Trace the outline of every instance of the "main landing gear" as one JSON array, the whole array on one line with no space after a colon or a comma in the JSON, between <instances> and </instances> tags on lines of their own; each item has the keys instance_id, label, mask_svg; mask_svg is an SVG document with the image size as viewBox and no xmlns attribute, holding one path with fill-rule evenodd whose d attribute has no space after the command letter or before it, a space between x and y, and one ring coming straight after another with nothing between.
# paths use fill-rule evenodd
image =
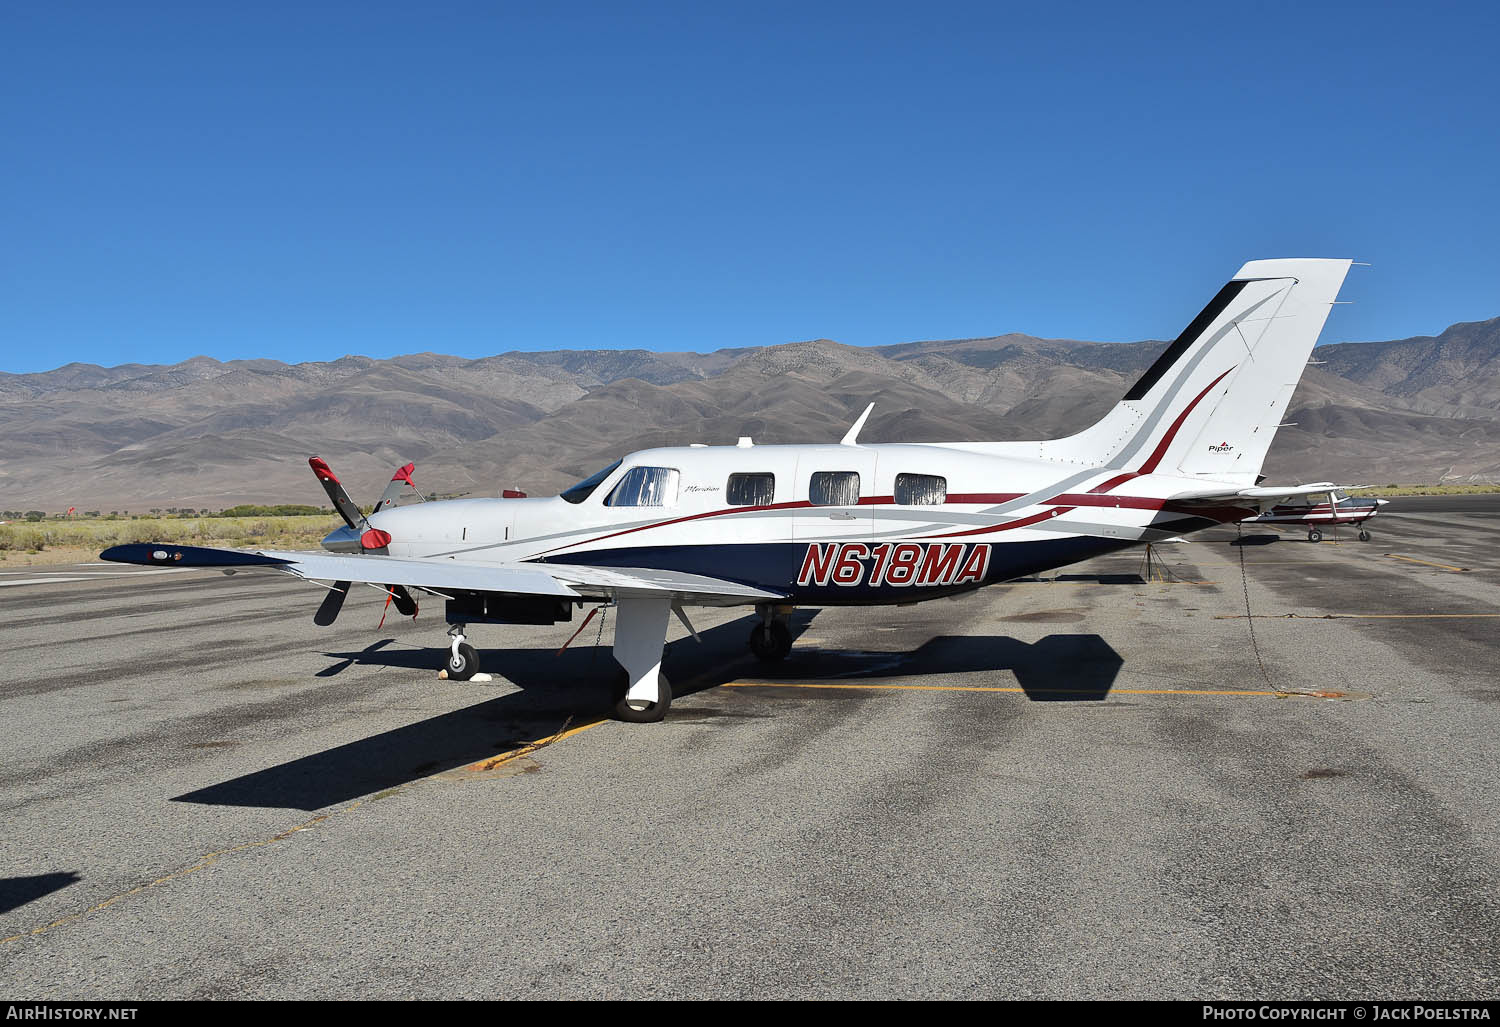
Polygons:
<instances>
[{"instance_id":1,"label":"main landing gear","mask_svg":"<svg viewBox=\"0 0 1500 1027\"><path fill-rule=\"evenodd\" d=\"M623 597L617 600L613 654L620 668L613 682L613 714L620 720L637 723L662 721L671 705L672 697L671 685L660 669L671 602L670 598L645 598ZM468 681L480 670L477 650L465 640L466 624L456 623L449 628L450 646L444 669L449 680Z\"/></svg>"},{"instance_id":2,"label":"main landing gear","mask_svg":"<svg viewBox=\"0 0 1500 1027\"><path fill-rule=\"evenodd\" d=\"M790 608L758 607L763 622L753 627L748 640L749 647L754 655L763 662L774 662L782 660L789 654L793 641L788 622Z\"/></svg>"},{"instance_id":3,"label":"main landing gear","mask_svg":"<svg viewBox=\"0 0 1500 1027\"><path fill-rule=\"evenodd\" d=\"M621 668L617 672L614 684L614 703L612 711L616 719L631 723L649 723L661 721L670 707L672 696L670 684L666 676L658 670L657 675L657 699L651 700L630 697L631 682L628 672Z\"/></svg>"},{"instance_id":4,"label":"main landing gear","mask_svg":"<svg viewBox=\"0 0 1500 1027\"><path fill-rule=\"evenodd\" d=\"M615 683L613 714L620 720L633 723L649 723L663 720L673 699L670 684L660 669L671 602L670 598L648 598L620 597L616 602L617 609L612 653L621 669Z\"/></svg>"},{"instance_id":5,"label":"main landing gear","mask_svg":"<svg viewBox=\"0 0 1500 1027\"><path fill-rule=\"evenodd\" d=\"M1321 542L1323 536L1321 531L1317 528L1310 528L1308 532L1308 541L1315 543ZM1358 540L1365 543L1371 539L1371 534L1367 529L1359 528L1357 535Z\"/></svg>"}]
</instances>

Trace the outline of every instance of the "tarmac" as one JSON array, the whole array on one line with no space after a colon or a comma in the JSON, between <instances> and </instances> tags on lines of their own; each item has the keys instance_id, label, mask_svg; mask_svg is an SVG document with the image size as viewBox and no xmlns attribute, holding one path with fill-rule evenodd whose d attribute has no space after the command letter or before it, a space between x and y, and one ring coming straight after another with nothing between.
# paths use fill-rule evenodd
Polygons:
<instances>
[{"instance_id":1,"label":"tarmac","mask_svg":"<svg viewBox=\"0 0 1500 1027\"><path fill-rule=\"evenodd\" d=\"M740 611L691 611L701 643L673 622L665 667L678 696L664 724L606 721L611 626L597 618L559 655L579 624L472 630L491 682L438 680L445 631L439 609L384 621L379 593L352 597L332 629L311 623L321 591L283 576L135 569L106 564L0 571L0 712L7 742L0 768L0 993L17 1000L140 998L1065 998L1344 999L1493 998L1500 983L1500 544L1500 496L1397 498L1370 524L1373 540L1310 543L1296 530L1218 529L1155 550L1151 569L1138 550L922 606L797 611L794 653L783 665L759 664L745 648L752 620Z\"/></svg>"}]
</instances>

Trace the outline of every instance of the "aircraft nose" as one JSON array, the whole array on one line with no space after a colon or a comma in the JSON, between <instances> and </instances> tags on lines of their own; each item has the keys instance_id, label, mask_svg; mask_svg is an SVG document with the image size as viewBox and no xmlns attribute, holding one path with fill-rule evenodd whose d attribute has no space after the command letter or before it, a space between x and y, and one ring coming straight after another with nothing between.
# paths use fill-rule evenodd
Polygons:
<instances>
[{"instance_id":1,"label":"aircraft nose","mask_svg":"<svg viewBox=\"0 0 1500 1027\"><path fill-rule=\"evenodd\" d=\"M322 547L329 551L339 553L361 552L359 533L346 525L336 529L324 537L321 543Z\"/></svg>"}]
</instances>

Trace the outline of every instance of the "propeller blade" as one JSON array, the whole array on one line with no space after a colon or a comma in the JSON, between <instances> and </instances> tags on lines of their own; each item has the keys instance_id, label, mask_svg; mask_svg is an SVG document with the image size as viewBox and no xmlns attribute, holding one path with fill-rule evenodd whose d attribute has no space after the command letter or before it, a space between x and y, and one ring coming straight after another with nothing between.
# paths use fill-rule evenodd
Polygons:
<instances>
[{"instance_id":1,"label":"propeller blade","mask_svg":"<svg viewBox=\"0 0 1500 1027\"><path fill-rule=\"evenodd\" d=\"M416 493L419 499L423 499L412 478L414 463L407 463L396 471L375 509L379 511L394 505L408 486Z\"/></svg>"},{"instance_id":2,"label":"propeller blade","mask_svg":"<svg viewBox=\"0 0 1500 1027\"><path fill-rule=\"evenodd\" d=\"M352 502L344 488L325 461L318 457L309 458L309 464L338 512L349 527L362 533L371 527L358 507Z\"/></svg>"},{"instance_id":3,"label":"propeller blade","mask_svg":"<svg viewBox=\"0 0 1500 1027\"><path fill-rule=\"evenodd\" d=\"M314 616L314 623L320 626L328 626L334 623L339 613L351 583L347 581L337 581L325 597Z\"/></svg>"},{"instance_id":4,"label":"propeller blade","mask_svg":"<svg viewBox=\"0 0 1500 1027\"><path fill-rule=\"evenodd\" d=\"M387 588L399 613L403 616L415 617L418 612L418 602L403 585L388 585Z\"/></svg>"}]
</instances>

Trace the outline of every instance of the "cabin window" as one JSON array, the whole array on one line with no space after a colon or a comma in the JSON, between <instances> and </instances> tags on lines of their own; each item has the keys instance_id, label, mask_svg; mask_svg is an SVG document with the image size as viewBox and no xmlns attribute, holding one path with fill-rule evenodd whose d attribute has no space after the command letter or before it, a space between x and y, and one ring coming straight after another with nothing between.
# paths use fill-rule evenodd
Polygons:
<instances>
[{"instance_id":1,"label":"cabin window","mask_svg":"<svg viewBox=\"0 0 1500 1027\"><path fill-rule=\"evenodd\" d=\"M605 480L619 467L622 461L617 461L607 467L589 476L561 493L559 497L570 503L577 504L584 502L598 487Z\"/></svg>"},{"instance_id":2,"label":"cabin window","mask_svg":"<svg viewBox=\"0 0 1500 1027\"><path fill-rule=\"evenodd\" d=\"M894 502L899 505L942 505L946 502L947 488L946 477L920 474L901 473L896 476L894 490Z\"/></svg>"},{"instance_id":3,"label":"cabin window","mask_svg":"<svg viewBox=\"0 0 1500 1027\"><path fill-rule=\"evenodd\" d=\"M725 491L725 500L728 506L770 506L774 501L775 476L769 473L736 473L729 476Z\"/></svg>"},{"instance_id":4,"label":"cabin window","mask_svg":"<svg viewBox=\"0 0 1500 1027\"><path fill-rule=\"evenodd\" d=\"M679 481L679 470L671 468L642 466L629 469L605 501L605 505L612 507L663 507L675 505L677 501Z\"/></svg>"},{"instance_id":5,"label":"cabin window","mask_svg":"<svg viewBox=\"0 0 1500 1027\"><path fill-rule=\"evenodd\" d=\"M857 472L837 471L815 472L811 475L809 486L809 502L815 506L854 506L858 504L860 487L860 476Z\"/></svg>"}]
</instances>

